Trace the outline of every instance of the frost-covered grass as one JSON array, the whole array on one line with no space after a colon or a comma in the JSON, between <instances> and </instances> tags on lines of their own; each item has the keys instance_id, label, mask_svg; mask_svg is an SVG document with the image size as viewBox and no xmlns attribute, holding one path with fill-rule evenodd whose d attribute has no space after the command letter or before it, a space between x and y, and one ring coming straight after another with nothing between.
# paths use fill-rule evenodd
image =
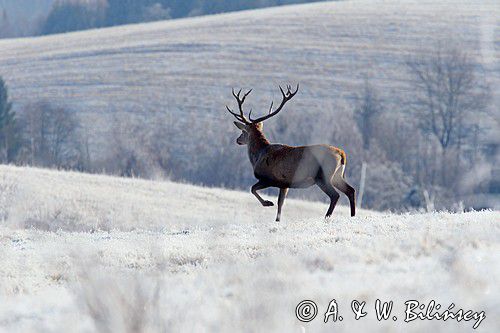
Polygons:
<instances>
[{"instance_id":1,"label":"frost-covered grass","mask_svg":"<svg viewBox=\"0 0 500 333\"><path fill-rule=\"evenodd\" d=\"M349 218L346 207L338 207L332 218L326 222L322 217L328 207L324 204L292 200L285 202L283 222L274 223L275 208L262 208L250 193L204 188L181 184L2 166L0 170L0 276L0 328L6 331L109 331L208 331L212 332L257 331L303 332L368 330L373 331L471 331L472 322L402 322L404 312L403 301L409 299L436 300L446 307L452 302L465 309L484 310L487 316L478 332L492 332L499 330L500 234L499 213L489 211L458 214L438 213L397 215L362 211L356 218ZM303 299L315 299L321 311L315 321L304 325L295 318L295 306ZM377 298L395 301L395 313L400 319L396 322L379 322L374 318L373 303ZM333 297L339 302L344 322L322 324L322 314ZM367 300L368 317L356 322L350 312L351 299Z\"/></svg>"}]
</instances>

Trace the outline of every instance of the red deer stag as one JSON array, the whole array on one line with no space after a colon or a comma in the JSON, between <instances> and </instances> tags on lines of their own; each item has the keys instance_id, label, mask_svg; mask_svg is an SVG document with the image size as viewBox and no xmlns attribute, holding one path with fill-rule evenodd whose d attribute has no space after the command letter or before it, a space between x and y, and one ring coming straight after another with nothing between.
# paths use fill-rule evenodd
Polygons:
<instances>
[{"instance_id":1,"label":"red deer stag","mask_svg":"<svg viewBox=\"0 0 500 333\"><path fill-rule=\"evenodd\" d=\"M281 144L271 144L266 138L263 132L263 122L279 113L287 102L295 96L299 88L299 84L293 93L289 85L286 92L280 87L282 95L282 102L274 112L272 102L268 114L256 119L251 119L251 110L247 120L243 110L243 103L252 90L242 94L242 89L236 94L233 88L232 93L238 104L239 114L234 112L226 106L227 110L239 121L233 123L243 132L235 141L240 145L247 145L249 158L258 182L252 186L251 191L263 206L273 206L273 202L264 200L257 191L270 187L276 187L280 189L278 200L278 209L276 221L280 220L282 207L289 188L306 188L316 184L330 199L330 205L326 214L326 219L331 215L340 196L336 190L337 189L344 193L348 198L350 203L351 216L355 216L355 190L344 179L344 173L346 161L346 156L343 150L324 144L295 147Z\"/></svg>"}]
</instances>

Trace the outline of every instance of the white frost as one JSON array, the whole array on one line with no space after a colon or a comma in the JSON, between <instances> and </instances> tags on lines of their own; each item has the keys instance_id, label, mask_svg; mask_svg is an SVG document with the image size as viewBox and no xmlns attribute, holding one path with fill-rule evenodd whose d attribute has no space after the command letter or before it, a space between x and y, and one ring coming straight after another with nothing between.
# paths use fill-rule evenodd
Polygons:
<instances>
[{"instance_id":1,"label":"white frost","mask_svg":"<svg viewBox=\"0 0 500 333\"><path fill-rule=\"evenodd\" d=\"M167 182L155 182L34 169L1 166L0 171L0 214L4 219L0 228L0 327L8 331L62 331L70 324L74 331L162 331L268 331L301 332L301 325L308 331L353 331L361 329L375 331L410 330L470 331L474 322L403 322L404 300L438 301L446 308L452 301L459 307L486 312L486 318L480 327L481 331L495 331L499 328L500 234L499 213L489 211L458 214L441 213L396 215L361 211L358 217L350 218L346 207L338 207L330 221L322 219L327 204L290 200L285 203L283 220L279 225L274 222L275 208L263 208L250 193L205 188ZM397 322L376 322L373 305L377 298L395 301L395 310L400 318ZM295 317L295 307L303 298L317 301L320 313L314 322L302 324ZM324 324L321 318L332 298L337 299L344 322ZM349 308L352 299L367 301L368 316L359 321L354 320Z\"/></svg>"}]
</instances>

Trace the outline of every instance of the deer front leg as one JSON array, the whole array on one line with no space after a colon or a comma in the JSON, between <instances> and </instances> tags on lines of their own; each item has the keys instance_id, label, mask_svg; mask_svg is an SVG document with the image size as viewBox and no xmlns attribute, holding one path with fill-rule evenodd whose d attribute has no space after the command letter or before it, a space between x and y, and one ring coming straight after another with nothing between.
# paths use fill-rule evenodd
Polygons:
<instances>
[{"instance_id":1,"label":"deer front leg","mask_svg":"<svg viewBox=\"0 0 500 333\"><path fill-rule=\"evenodd\" d=\"M251 191L254 195L259 201L262 205L266 207L273 206L274 204L270 201L265 200L256 192L259 190L264 189L270 187L268 184L261 181L258 182L252 186Z\"/></svg>"}]
</instances>

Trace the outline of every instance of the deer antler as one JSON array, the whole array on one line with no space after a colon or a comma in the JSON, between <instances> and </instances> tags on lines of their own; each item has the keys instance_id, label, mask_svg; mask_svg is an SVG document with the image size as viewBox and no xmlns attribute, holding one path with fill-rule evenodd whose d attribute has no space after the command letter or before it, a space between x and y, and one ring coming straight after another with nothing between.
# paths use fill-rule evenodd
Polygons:
<instances>
[{"instance_id":1,"label":"deer antler","mask_svg":"<svg viewBox=\"0 0 500 333\"><path fill-rule=\"evenodd\" d=\"M290 100L295 96L299 89L299 85L298 83L296 89L293 93L290 85L287 85L287 90L286 94L280 85L279 87L283 97L282 101L279 107L274 111L272 111L272 109L274 104L275 103L271 102L271 105L269 109L268 115L256 119L252 119L249 115L250 121L250 122L255 123L261 122L270 118L274 116L280 112L286 103Z\"/></svg>"},{"instance_id":2,"label":"deer antler","mask_svg":"<svg viewBox=\"0 0 500 333\"><path fill-rule=\"evenodd\" d=\"M233 87L232 92L232 93L238 104L240 114L238 114L234 112L227 106L226 107L227 111L231 113L237 120L246 124L250 124L251 123L245 116L243 111L242 106L246 98L252 91L252 89L251 89L246 93L244 93L242 97L240 97L242 90L241 88L237 94L236 94ZM250 113L251 115L251 110Z\"/></svg>"}]
</instances>

